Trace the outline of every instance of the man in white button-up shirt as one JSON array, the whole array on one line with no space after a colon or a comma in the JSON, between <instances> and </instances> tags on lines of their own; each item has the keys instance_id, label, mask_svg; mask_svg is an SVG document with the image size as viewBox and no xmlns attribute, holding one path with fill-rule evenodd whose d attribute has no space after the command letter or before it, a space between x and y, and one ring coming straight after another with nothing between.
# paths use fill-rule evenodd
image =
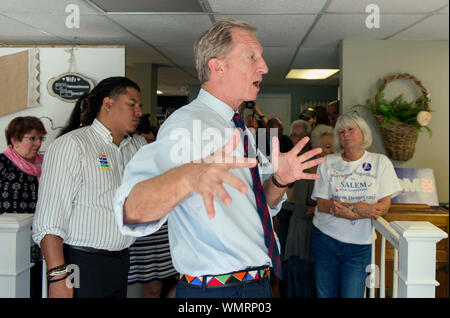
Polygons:
<instances>
[{"instance_id":1,"label":"man in white button-up shirt","mask_svg":"<svg viewBox=\"0 0 450 318\"><path fill-rule=\"evenodd\" d=\"M138 135L133 135L139 122L142 104L140 89L135 83L124 77L112 77L103 80L88 94L79 99L72 114L68 125L51 145L45 154L39 190L39 195L33 227L33 239L41 246L48 269L49 297L126 297L129 262L128 247L134 242L134 238L120 233L113 212L114 193L120 184L124 167L140 147L146 144L145 139ZM71 288L65 278L72 266L77 266L72 274L76 288Z\"/></svg>"},{"instance_id":2,"label":"man in white button-up shirt","mask_svg":"<svg viewBox=\"0 0 450 318\"><path fill-rule=\"evenodd\" d=\"M197 41L195 47L196 65L202 87L197 99L172 114L161 127L155 142L142 148L129 163L124 172L123 182L116 195L116 217L122 233L137 236L147 235L157 230L168 218L170 247L174 266L181 274L176 293L176 297L271 297L272 293L268 277L269 267L274 266L274 272L279 274L279 260L270 217L277 213L285 196L286 186L298 179L319 177L302 171L320 163L321 158L303 163L321 151L317 149L297 157L308 138L303 139L290 153L280 154L278 138L272 138L272 157L279 162L274 174L266 174L271 167L266 158L258 152L260 164L250 172L251 162L243 162L240 166L229 163L215 164L197 163L209 153L214 152L216 159L222 155L244 157L245 140L236 146L231 142L224 146L225 140L229 140L234 127L245 127L236 112L243 101L255 100L264 74L268 73L268 68L262 56L262 48L255 35L255 28L249 24L231 20L221 20L210 27ZM255 149L254 138L248 133L248 154Z\"/></svg>"}]
</instances>

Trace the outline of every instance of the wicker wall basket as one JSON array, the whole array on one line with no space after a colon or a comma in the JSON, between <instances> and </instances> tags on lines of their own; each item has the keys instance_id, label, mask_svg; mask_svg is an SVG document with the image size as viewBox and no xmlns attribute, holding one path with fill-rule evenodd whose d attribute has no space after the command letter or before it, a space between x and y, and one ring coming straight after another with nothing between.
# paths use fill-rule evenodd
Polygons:
<instances>
[{"instance_id":1,"label":"wicker wall basket","mask_svg":"<svg viewBox=\"0 0 450 318\"><path fill-rule=\"evenodd\" d=\"M417 141L417 133L416 128L412 125L397 121L391 122L388 126L384 127L381 126L384 120L384 115L374 114L374 116L382 132L383 142L387 152L388 157L394 160L400 160L405 161L411 159L414 153L416 141ZM427 91L420 81L410 74L404 73L398 73L385 78L382 84L382 90L391 82L398 79L411 80L417 87L423 96L427 96L428 95ZM378 100L378 92L374 99L375 107ZM426 109L429 110L429 104L427 101L426 105Z\"/></svg>"}]
</instances>

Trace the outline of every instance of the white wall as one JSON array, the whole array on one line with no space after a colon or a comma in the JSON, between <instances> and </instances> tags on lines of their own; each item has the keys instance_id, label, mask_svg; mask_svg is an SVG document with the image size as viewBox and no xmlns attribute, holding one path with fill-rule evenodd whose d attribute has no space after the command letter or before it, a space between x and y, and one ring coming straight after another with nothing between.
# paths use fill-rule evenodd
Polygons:
<instances>
[{"instance_id":1,"label":"white wall","mask_svg":"<svg viewBox=\"0 0 450 318\"><path fill-rule=\"evenodd\" d=\"M342 44L341 61L341 106L343 112L350 110L353 105L362 104L369 98L373 98L376 91L378 80L395 73L405 72L411 74L421 81L423 85L431 95L432 120L429 126L433 130L433 135L430 139L425 129L419 135L413 158L407 161L393 161L394 166L408 168L433 168L438 190L439 202L449 202L449 41L372 41L344 40ZM386 100L390 100L403 92L405 100L409 101L418 96L414 84L403 81L395 81L388 85L385 91ZM380 130L370 112L357 107L358 112L364 115L372 129L374 136L374 142L369 151L385 153Z\"/></svg>"},{"instance_id":2,"label":"white wall","mask_svg":"<svg viewBox=\"0 0 450 318\"><path fill-rule=\"evenodd\" d=\"M2 152L7 148L4 132L7 126L12 119L18 116L46 116L52 118L55 127L60 127L64 126L75 104L64 102L57 98L50 95L47 90L47 83L52 78L68 71L70 53L66 52L70 47L38 47L40 52L40 90L41 94L40 99L40 106L5 115L0 117L0 152ZM85 76L92 79L95 85L103 79L112 76L125 76L125 47L83 47L74 48L75 59L72 70ZM41 147L41 151L45 151L61 129L52 130L50 122L46 119L42 119L48 133L47 139ZM14 47L0 47L0 56L15 53L27 49L27 47L20 48Z\"/></svg>"}]
</instances>

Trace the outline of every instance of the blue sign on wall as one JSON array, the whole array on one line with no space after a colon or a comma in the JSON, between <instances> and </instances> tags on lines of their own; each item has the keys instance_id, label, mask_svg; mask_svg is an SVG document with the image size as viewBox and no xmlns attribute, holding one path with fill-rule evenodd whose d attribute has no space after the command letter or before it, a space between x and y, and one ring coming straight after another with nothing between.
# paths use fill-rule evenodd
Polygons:
<instances>
[{"instance_id":1,"label":"blue sign on wall","mask_svg":"<svg viewBox=\"0 0 450 318\"><path fill-rule=\"evenodd\" d=\"M433 170L432 168L395 168L396 173L402 187L403 191L391 200L392 203L424 204L431 206L439 206L437 192Z\"/></svg>"}]
</instances>

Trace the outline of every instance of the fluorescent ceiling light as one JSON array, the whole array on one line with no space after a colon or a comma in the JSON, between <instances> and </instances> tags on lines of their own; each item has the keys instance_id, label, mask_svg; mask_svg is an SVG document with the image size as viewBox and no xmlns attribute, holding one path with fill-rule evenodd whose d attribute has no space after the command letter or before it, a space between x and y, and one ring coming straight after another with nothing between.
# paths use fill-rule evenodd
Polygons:
<instances>
[{"instance_id":1,"label":"fluorescent ceiling light","mask_svg":"<svg viewBox=\"0 0 450 318\"><path fill-rule=\"evenodd\" d=\"M340 70L338 69L291 69L289 73L286 75L286 79L305 79L312 80L321 79L325 79L338 72Z\"/></svg>"},{"instance_id":2,"label":"fluorescent ceiling light","mask_svg":"<svg viewBox=\"0 0 450 318\"><path fill-rule=\"evenodd\" d=\"M163 91L159 90L157 90L157 95L162 95L163 93Z\"/></svg>"}]
</instances>

